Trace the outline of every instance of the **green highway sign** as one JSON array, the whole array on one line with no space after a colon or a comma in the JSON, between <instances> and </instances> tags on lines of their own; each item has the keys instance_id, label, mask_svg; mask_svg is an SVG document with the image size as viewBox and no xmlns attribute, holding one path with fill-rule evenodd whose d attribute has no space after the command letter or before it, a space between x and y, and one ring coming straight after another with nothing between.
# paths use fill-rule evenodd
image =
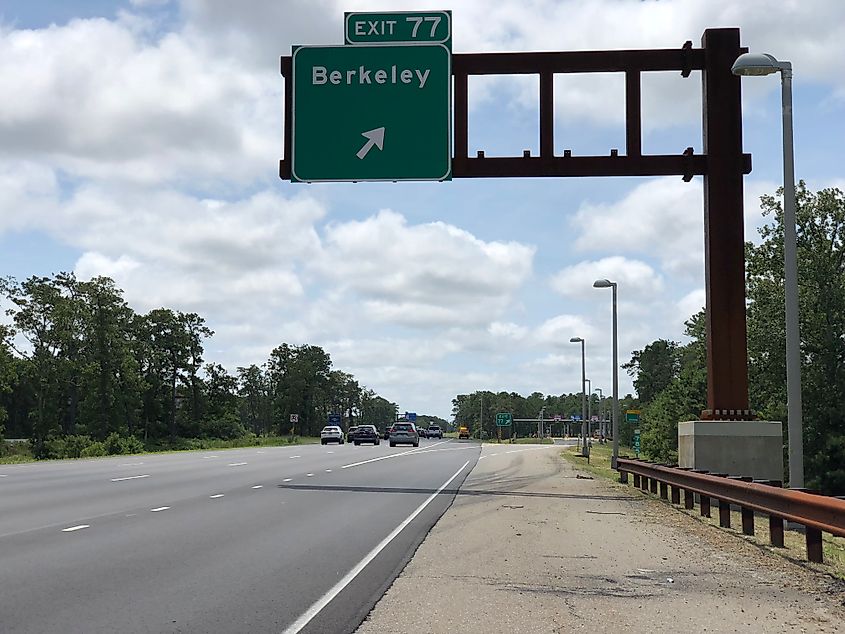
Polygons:
<instances>
[{"instance_id":1,"label":"green highway sign","mask_svg":"<svg viewBox=\"0 0 845 634\"><path fill-rule=\"evenodd\" d=\"M447 180L451 178L451 53L444 44L418 45L303 46L294 49L292 55L292 146L291 169L292 180L303 182L350 181Z\"/></svg>"},{"instance_id":2,"label":"green highway sign","mask_svg":"<svg viewBox=\"0 0 845 634\"><path fill-rule=\"evenodd\" d=\"M632 443L632 447L637 455L637 457L640 452L640 429L635 429L633 435Z\"/></svg>"},{"instance_id":3,"label":"green highway sign","mask_svg":"<svg viewBox=\"0 0 845 634\"><path fill-rule=\"evenodd\" d=\"M640 419L641 410L626 410L626 422L634 423L638 423Z\"/></svg>"},{"instance_id":4,"label":"green highway sign","mask_svg":"<svg viewBox=\"0 0 845 634\"><path fill-rule=\"evenodd\" d=\"M512 413L497 413L496 418L496 425L499 427L504 427L511 426L512 422Z\"/></svg>"},{"instance_id":5,"label":"green highway sign","mask_svg":"<svg viewBox=\"0 0 845 634\"><path fill-rule=\"evenodd\" d=\"M395 43L428 44L436 43L445 44L451 49L452 28L451 23L451 11L430 11L426 12L358 13L354 12L345 12L345 42L349 44L372 44Z\"/></svg>"}]
</instances>

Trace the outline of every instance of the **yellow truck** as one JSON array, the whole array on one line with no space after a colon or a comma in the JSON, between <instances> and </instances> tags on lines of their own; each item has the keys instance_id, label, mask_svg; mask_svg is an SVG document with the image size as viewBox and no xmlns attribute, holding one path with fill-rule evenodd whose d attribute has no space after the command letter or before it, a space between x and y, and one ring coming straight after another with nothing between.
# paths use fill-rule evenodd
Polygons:
<instances>
[{"instance_id":1,"label":"yellow truck","mask_svg":"<svg viewBox=\"0 0 845 634\"><path fill-rule=\"evenodd\" d=\"M470 436L468 427L464 426L460 426L458 432L458 438L461 439L469 439Z\"/></svg>"}]
</instances>

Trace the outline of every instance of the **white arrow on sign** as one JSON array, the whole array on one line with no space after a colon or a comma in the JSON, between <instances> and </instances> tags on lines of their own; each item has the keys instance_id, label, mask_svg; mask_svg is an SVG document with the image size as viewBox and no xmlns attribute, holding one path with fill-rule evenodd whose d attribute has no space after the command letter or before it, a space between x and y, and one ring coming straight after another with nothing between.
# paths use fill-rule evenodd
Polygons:
<instances>
[{"instance_id":1,"label":"white arrow on sign","mask_svg":"<svg viewBox=\"0 0 845 634\"><path fill-rule=\"evenodd\" d=\"M357 153L357 157L360 159L364 159L373 146L377 146L379 150L383 149L385 131L385 127L380 127L362 133L362 136L368 139L361 149Z\"/></svg>"}]
</instances>

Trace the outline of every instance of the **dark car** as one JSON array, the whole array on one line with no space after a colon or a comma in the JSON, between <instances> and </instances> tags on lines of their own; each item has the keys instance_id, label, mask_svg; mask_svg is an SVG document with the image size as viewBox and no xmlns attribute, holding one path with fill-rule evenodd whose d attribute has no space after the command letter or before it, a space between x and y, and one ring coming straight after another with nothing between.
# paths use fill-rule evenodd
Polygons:
<instances>
[{"instance_id":1,"label":"dark car","mask_svg":"<svg viewBox=\"0 0 845 634\"><path fill-rule=\"evenodd\" d=\"M348 429L346 436L346 441L349 442L354 442L358 427L356 426L350 426Z\"/></svg>"},{"instance_id":2,"label":"dark car","mask_svg":"<svg viewBox=\"0 0 845 634\"><path fill-rule=\"evenodd\" d=\"M353 441L356 446L362 443L371 443L376 445L380 444L380 438L377 430L374 425L362 425L357 427Z\"/></svg>"},{"instance_id":3,"label":"dark car","mask_svg":"<svg viewBox=\"0 0 845 634\"><path fill-rule=\"evenodd\" d=\"M392 426L390 425L386 425L381 433L384 440L388 440L389 438L390 431Z\"/></svg>"},{"instance_id":4,"label":"dark car","mask_svg":"<svg viewBox=\"0 0 845 634\"><path fill-rule=\"evenodd\" d=\"M427 438L436 438L443 439L443 434L442 429L437 425L430 425L427 431Z\"/></svg>"}]
</instances>

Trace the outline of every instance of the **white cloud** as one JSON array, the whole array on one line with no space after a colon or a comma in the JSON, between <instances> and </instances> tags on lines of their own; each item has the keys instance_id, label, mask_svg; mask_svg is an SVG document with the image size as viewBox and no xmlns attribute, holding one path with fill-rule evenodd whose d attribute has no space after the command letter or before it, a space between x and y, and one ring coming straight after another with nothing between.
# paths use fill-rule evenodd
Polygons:
<instances>
[{"instance_id":1,"label":"white cloud","mask_svg":"<svg viewBox=\"0 0 845 634\"><path fill-rule=\"evenodd\" d=\"M595 261L583 261L565 268L554 275L550 282L553 289L565 297L585 298L596 299L598 291L593 288L593 282L598 279L610 279L623 288L628 296L637 296L640 302L648 302L661 301L665 292L664 280L652 267L641 261L631 260L621 256L614 256Z\"/></svg>"},{"instance_id":2,"label":"white cloud","mask_svg":"<svg viewBox=\"0 0 845 634\"><path fill-rule=\"evenodd\" d=\"M622 199L613 204L584 202L571 221L580 234L575 242L580 250L594 249L600 245L611 245L617 252L645 254L660 260L663 270L695 281L702 278L704 257L703 198L700 178L688 184L677 178L661 178L647 181L632 190Z\"/></svg>"},{"instance_id":3,"label":"white cloud","mask_svg":"<svg viewBox=\"0 0 845 634\"><path fill-rule=\"evenodd\" d=\"M410 226L402 215L389 210L384 210L364 220L332 224L326 229L325 256L320 265L324 274L363 298L365 308L374 319L416 326L479 323L485 323L502 311L531 273L534 248L514 242L484 242L465 231L441 221Z\"/></svg>"}]
</instances>

